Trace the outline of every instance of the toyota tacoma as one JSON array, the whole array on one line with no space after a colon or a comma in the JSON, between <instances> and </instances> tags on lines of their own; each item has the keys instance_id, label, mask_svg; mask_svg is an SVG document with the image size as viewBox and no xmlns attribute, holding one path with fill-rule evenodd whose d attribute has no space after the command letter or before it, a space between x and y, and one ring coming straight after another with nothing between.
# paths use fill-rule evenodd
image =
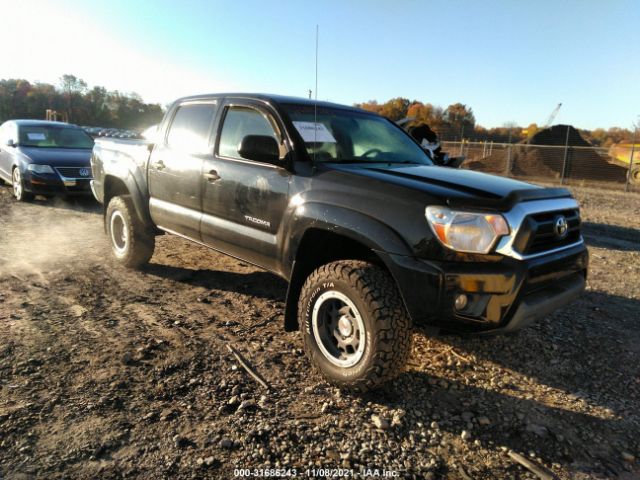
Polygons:
<instances>
[{"instance_id":1,"label":"toyota tacoma","mask_svg":"<svg viewBox=\"0 0 640 480\"><path fill-rule=\"evenodd\" d=\"M567 189L545 188L507 178L437 165L412 137L388 119L373 113L331 103L271 95L225 94L180 98L169 108L153 140L97 140L92 153L92 193L105 207L105 229L115 256L125 267L141 267L151 258L158 233L175 234L272 272L288 281L283 327L288 331L300 330L310 362L335 386L361 391L376 387L400 372L411 349L412 323L452 331L483 333L515 331L575 299L584 290L589 256L581 235L579 206Z\"/></svg>"}]
</instances>

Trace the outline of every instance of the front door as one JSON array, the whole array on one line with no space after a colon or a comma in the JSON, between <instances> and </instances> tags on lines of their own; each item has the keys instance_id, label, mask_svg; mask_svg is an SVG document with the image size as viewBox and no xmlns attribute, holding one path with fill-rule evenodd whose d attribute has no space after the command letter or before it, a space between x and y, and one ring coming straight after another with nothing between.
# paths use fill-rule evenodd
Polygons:
<instances>
[{"instance_id":1,"label":"front door","mask_svg":"<svg viewBox=\"0 0 640 480\"><path fill-rule=\"evenodd\" d=\"M163 139L156 145L150 157L148 171L150 199L150 213L156 225L163 229L200 241L199 229L201 216L202 174L203 161L212 157L211 132L217 104L213 102L190 102L179 105L175 110L170 124Z\"/></svg>"},{"instance_id":2,"label":"front door","mask_svg":"<svg viewBox=\"0 0 640 480\"><path fill-rule=\"evenodd\" d=\"M288 152L283 139L282 130L276 120L275 114L262 105L246 101L238 102L230 100L226 102L221 118L213 159L204 161L203 193L201 235L204 242L228 254L239 257L270 270L277 270L279 263L279 228L287 205L290 174L282 165L265 163L244 159L238 152L239 145L246 135L272 135L280 146L280 156L283 161Z\"/></svg>"}]
</instances>

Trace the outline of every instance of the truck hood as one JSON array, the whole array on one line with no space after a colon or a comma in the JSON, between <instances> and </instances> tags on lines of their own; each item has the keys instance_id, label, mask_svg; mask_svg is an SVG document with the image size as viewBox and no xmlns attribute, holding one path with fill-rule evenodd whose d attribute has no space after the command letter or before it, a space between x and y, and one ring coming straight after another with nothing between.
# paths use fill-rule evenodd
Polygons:
<instances>
[{"instance_id":1,"label":"truck hood","mask_svg":"<svg viewBox=\"0 0 640 480\"><path fill-rule=\"evenodd\" d=\"M331 170L367 177L421 191L446 200L451 205L475 207L484 207L500 209L509 208L517 201L572 196L568 190L544 188L524 182L470 170L463 170L437 166L376 163L358 164L333 164L324 164Z\"/></svg>"},{"instance_id":2,"label":"truck hood","mask_svg":"<svg viewBox=\"0 0 640 480\"><path fill-rule=\"evenodd\" d=\"M41 164L48 164L54 166L61 166L86 167L90 166L91 149L77 149L55 148L49 148L27 147L21 146L17 148L23 156L31 161L28 163Z\"/></svg>"}]
</instances>

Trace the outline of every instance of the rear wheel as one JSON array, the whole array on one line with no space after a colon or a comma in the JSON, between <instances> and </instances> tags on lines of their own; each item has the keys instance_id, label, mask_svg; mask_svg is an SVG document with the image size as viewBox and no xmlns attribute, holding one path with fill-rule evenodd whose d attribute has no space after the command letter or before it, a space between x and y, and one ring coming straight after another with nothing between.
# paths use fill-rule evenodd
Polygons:
<instances>
[{"instance_id":1,"label":"rear wheel","mask_svg":"<svg viewBox=\"0 0 640 480\"><path fill-rule=\"evenodd\" d=\"M405 364L411 348L411 322L393 279L384 269L363 261L348 260L334 262L321 266L310 275L302 289L298 306L298 313L306 352L311 361L329 382L339 387L360 392L372 389L395 377Z\"/></svg>"},{"instance_id":2,"label":"rear wheel","mask_svg":"<svg viewBox=\"0 0 640 480\"><path fill-rule=\"evenodd\" d=\"M117 260L125 266L131 268L138 268L147 263L152 256L155 246L155 237L146 230L136 215L130 196L113 197L108 205L106 213L106 227L112 250Z\"/></svg>"},{"instance_id":3,"label":"rear wheel","mask_svg":"<svg viewBox=\"0 0 640 480\"><path fill-rule=\"evenodd\" d=\"M34 196L31 192L27 192L24 187L24 182L21 175L19 167L14 167L12 174L12 179L13 193L16 200L21 201L28 201L33 200Z\"/></svg>"},{"instance_id":4,"label":"rear wheel","mask_svg":"<svg viewBox=\"0 0 640 480\"><path fill-rule=\"evenodd\" d=\"M640 184L640 167L633 168L630 174L630 182L634 184Z\"/></svg>"}]
</instances>

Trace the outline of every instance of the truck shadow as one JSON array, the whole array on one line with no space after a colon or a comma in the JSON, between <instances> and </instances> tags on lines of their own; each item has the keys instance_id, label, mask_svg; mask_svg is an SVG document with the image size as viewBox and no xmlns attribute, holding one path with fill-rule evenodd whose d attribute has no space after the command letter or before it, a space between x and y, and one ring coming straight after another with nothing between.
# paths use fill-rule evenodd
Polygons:
<instances>
[{"instance_id":1,"label":"truck shadow","mask_svg":"<svg viewBox=\"0 0 640 480\"><path fill-rule=\"evenodd\" d=\"M245 294L261 298L284 301L286 293L287 285L285 281L273 274L263 271L257 271L245 273L221 270L199 269L193 269L162 264L153 263L143 267L146 274L212 290L219 290Z\"/></svg>"},{"instance_id":2,"label":"truck shadow","mask_svg":"<svg viewBox=\"0 0 640 480\"><path fill-rule=\"evenodd\" d=\"M640 229L619 226L615 225L587 222L583 222L582 225L583 236L587 244L594 247L633 252L640 251Z\"/></svg>"},{"instance_id":3,"label":"truck shadow","mask_svg":"<svg viewBox=\"0 0 640 480\"><path fill-rule=\"evenodd\" d=\"M472 441L479 440L482 448L495 449L502 446L527 455L533 451L547 462L565 465L572 471L592 475L617 476L625 470L620 451L636 451L639 447L636 437L640 394L638 359L640 355L640 326L635 319L640 308L640 301L595 291L587 291L580 300L517 334L488 337L449 335L429 337L423 329L415 329L419 345L428 345L425 351L417 351L411 359L408 370L396 381L381 390L361 396L371 404L404 409L407 413L402 425L389 432L401 441L410 435L420 421L426 427L436 420L439 431L454 435L459 440L463 430L471 431ZM145 268L144 273L208 289L234 292L284 302L286 283L274 275L262 271L243 273L152 264ZM438 448L442 437L435 434L433 448ZM430 357L431 350L439 360ZM477 420L486 416L481 425Z\"/></svg>"},{"instance_id":4,"label":"truck shadow","mask_svg":"<svg viewBox=\"0 0 640 480\"><path fill-rule=\"evenodd\" d=\"M464 428L484 444L490 441L525 454L533 450L547 461L570 465L572 469L587 473L602 472L608 476L617 475L625 470L620 452L640 449L636 436L640 407L640 325L637 320L640 304L639 300L588 290L580 300L517 334L485 337L452 335L428 337L425 330L417 329L416 335L427 337L417 344L428 345L424 354L420 351L401 380L382 396L372 396L366 400L396 408L435 413L440 427L458 436ZM468 423L462 418L463 413L489 418L490 425Z\"/></svg>"}]
</instances>

